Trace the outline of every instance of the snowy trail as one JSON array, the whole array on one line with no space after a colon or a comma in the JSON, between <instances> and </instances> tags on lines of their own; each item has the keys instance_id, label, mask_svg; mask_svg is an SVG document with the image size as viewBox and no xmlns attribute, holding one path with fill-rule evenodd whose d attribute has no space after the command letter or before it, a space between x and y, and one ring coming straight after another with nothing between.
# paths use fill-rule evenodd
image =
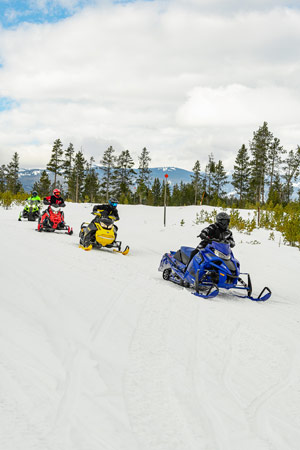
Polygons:
<instances>
[{"instance_id":1,"label":"snowy trail","mask_svg":"<svg viewBox=\"0 0 300 450\"><path fill-rule=\"evenodd\" d=\"M255 293L267 284L274 292L269 302L259 304L225 294L211 300L198 299L182 288L164 281L157 269L162 254L181 245L196 245L200 227L193 224L199 207L168 208L168 228L162 227L163 209L139 206L120 206L121 218L118 237L132 248L128 256L96 251L84 252L78 248L78 233L81 222L90 220L91 205L68 204L65 212L66 220L74 229L74 236L34 232L36 224L17 221L19 209L0 210L1 262L0 335L0 450L234 450L298 450L300 443L300 311L298 290L295 285L300 269L300 253L295 249L278 245L278 241L268 241L268 231L256 230L251 237L234 232L237 244L235 251L243 270L251 273ZM262 244L254 245L247 243L255 239ZM179 226L182 218L186 226Z\"/></svg>"}]
</instances>

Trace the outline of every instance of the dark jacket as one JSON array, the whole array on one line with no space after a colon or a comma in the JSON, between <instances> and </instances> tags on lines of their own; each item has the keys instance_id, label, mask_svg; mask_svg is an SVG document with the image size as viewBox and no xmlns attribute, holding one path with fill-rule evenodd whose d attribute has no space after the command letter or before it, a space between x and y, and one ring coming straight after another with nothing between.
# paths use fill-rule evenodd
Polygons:
<instances>
[{"instance_id":1,"label":"dark jacket","mask_svg":"<svg viewBox=\"0 0 300 450\"><path fill-rule=\"evenodd\" d=\"M98 212L96 211L103 213L102 215L105 216L111 216L115 218L115 220L119 220L119 216L118 212L117 207L114 207L108 204L98 204L100 205L95 205L93 208L93 212Z\"/></svg>"},{"instance_id":2,"label":"dark jacket","mask_svg":"<svg viewBox=\"0 0 300 450\"><path fill-rule=\"evenodd\" d=\"M204 247L211 241L215 239L228 242L230 244L230 248L235 246L235 242L233 238L232 232L228 229L225 230L221 228L218 224L214 223L203 229L198 237L199 237L203 240L200 243L200 247Z\"/></svg>"},{"instance_id":3,"label":"dark jacket","mask_svg":"<svg viewBox=\"0 0 300 450\"><path fill-rule=\"evenodd\" d=\"M58 197L58 198L53 195L49 196L48 196L43 199L43 203L46 205L51 205L56 204L61 206L65 206L65 205L64 201L62 197Z\"/></svg>"}]
</instances>

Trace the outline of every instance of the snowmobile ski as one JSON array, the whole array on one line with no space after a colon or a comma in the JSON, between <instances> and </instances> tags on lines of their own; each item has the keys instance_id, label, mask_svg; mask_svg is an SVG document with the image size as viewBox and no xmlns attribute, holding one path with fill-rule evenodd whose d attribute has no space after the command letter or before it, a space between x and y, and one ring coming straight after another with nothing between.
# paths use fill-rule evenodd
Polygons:
<instances>
[{"instance_id":1,"label":"snowmobile ski","mask_svg":"<svg viewBox=\"0 0 300 450\"><path fill-rule=\"evenodd\" d=\"M114 252L119 253L123 253L121 254L126 255L128 254L130 249L129 246L126 246L124 250L124 251L113 249Z\"/></svg>"},{"instance_id":2,"label":"snowmobile ski","mask_svg":"<svg viewBox=\"0 0 300 450\"><path fill-rule=\"evenodd\" d=\"M88 247L85 247L81 244L79 244L79 248L84 249L82 250L88 251L92 250L93 247L91 243Z\"/></svg>"},{"instance_id":3,"label":"snowmobile ski","mask_svg":"<svg viewBox=\"0 0 300 450\"><path fill-rule=\"evenodd\" d=\"M268 287L264 287L258 297L254 297L251 295L252 294L243 296L236 294L231 294L235 296L236 296L240 298L247 298L253 301L264 301L268 300L271 296L272 294L271 290ZM267 292L267 293L263 295L263 294L266 290Z\"/></svg>"}]
</instances>

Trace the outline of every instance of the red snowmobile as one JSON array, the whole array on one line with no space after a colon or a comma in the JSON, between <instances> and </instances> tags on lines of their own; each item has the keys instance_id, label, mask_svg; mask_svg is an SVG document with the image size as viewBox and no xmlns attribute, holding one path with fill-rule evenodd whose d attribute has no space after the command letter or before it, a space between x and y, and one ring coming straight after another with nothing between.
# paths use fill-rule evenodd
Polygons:
<instances>
[{"instance_id":1,"label":"red snowmobile","mask_svg":"<svg viewBox=\"0 0 300 450\"><path fill-rule=\"evenodd\" d=\"M69 226L65 224L64 218L64 214L62 209L66 204L59 205L53 204L51 205L49 204L48 208L43 212L41 217L39 218L37 231L41 232L43 231L50 232L59 231L63 231L67 234L72 235L74 230Z\"/></svg>"}]
</instances>

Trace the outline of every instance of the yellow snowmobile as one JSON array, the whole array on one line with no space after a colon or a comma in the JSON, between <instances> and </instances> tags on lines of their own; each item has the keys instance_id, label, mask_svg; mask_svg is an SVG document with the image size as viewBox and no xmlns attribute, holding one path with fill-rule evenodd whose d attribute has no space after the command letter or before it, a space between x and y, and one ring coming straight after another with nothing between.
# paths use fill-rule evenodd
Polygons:
<instances>
[{"instance_id":1,"label":"yellow snowmobile","mask_svg":"<svg viewBox=\"0 0 300 450\"><path fill-rule=\"evenodd\" d=\"M90 250L93 248L108 248L113 249L114 252L123 253L121 254L125 255L129 253L129 246L125 247L124 251L121 251L122 242L116 240L117 233L118 227L114 224L115 218L112 216L105 216L103 213L105 212L96 211L98 212L92 212L93 215L98 216L91 224L84 222L81 225L79 234L80 240L79 247L85 250ZM83 246L85 233L90 231L94 231L90 240L90 244L87 248Z\"/></svg>"}]
</instances>

